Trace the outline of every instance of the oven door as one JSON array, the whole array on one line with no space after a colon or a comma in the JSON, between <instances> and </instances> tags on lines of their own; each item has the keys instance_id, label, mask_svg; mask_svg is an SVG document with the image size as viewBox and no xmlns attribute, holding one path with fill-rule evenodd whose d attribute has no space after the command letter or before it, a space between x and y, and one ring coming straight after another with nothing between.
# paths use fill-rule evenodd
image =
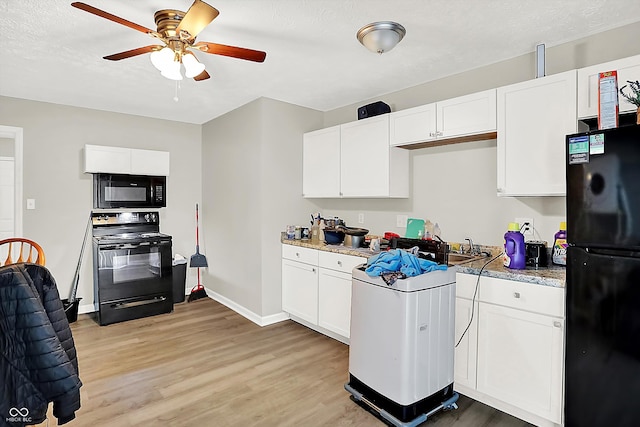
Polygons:
<instances>
[{"instance_id":1,"label":"oven door","mask_svg":"<svg viewBox=\"0 0 640 427\"><path fill-rule=\"evenodd\" d=\"M94 208L102 208L106 209L115 208L153 208L166 207L166 177L160 176L150 176L107 174L94 174L93 182L94 186Z\"/></svg>"},{"instance_id":2,"label":"oven door","mask_svg":"<svg viewBox=\"0 0 640 427\"><path fill-rule=\"evenodd\" d=\"M97 249L94 254L96 281L96 292L101 325L170 311L172 307L172 246L170 240L128 244L98 245Z\"/></svg>"}]
</instances>

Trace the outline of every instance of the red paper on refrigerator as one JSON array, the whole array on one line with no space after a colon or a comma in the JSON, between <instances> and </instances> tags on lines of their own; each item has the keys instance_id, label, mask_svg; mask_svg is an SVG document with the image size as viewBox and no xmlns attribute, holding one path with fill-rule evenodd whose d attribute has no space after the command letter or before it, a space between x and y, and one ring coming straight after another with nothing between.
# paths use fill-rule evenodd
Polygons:
<instances>
[{"instance_id":1,"label":"red paper on refrigerator","mask_svg":"<svg viewBox=\"0 0 640 427\"><path fill-rule=\"evenodd\" d=\"M619 111L618 98L617 71L599 72L598 89L598 129L606 129L618 127L618 115Z\"/></svg>"}]
</instances>

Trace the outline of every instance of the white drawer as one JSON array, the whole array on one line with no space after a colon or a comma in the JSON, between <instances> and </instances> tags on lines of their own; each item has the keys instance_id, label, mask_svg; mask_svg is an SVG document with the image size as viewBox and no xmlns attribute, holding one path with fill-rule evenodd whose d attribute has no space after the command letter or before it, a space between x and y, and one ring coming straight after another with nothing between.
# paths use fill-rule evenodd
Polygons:
<instances>
[{"instance_id":1,"label":"white drawer","mask_svg":"<svg viewBox=\"0 0 640 427\"><path fill-rule=\"evenodd\" d=\"M522 282L486 277L482 277L479 292L479 301L552 316L560 317L564 318L565 304L564 288L559 288Z\"/></svg>"},{"instance_id":2,"label":"white drawer","mask_svg":"<svg viewBox=\"0 0 640 427\"><path fill-rule=\"evenodd\" d=\"M351 274L354 267L367 262L367 258L324 251L319 251L319 267L330 269L346 273Z\"/></svg>"},{"instance_id":3,"label":"white drawer","mask_svg":"<svg viewBox=\"0 0 640 427\"><path fill-rule=\"evenodd\" d=\"M313 265L318 265L318 250L297 246L285 244L282 244L282 257L286 259L297 261Z\"/></svg>"}]
</instances>

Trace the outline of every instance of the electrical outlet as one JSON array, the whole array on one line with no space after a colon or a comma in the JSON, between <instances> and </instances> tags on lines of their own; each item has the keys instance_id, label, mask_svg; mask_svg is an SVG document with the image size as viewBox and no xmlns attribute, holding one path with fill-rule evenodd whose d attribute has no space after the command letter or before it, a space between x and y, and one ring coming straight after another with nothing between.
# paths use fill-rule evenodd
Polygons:
<instances>
[{"instance_id":1,"label":"electrical outlet","mask_svg":"<svg viewBox=\"0 0 640 427\"><path fill-rule=\"evenodd\" d=\"M359 213L358 216L358 223L360 224L364 224L364 213Z\"/></svg>"},{"instance_id":2,"label":"electrical outlet","mask_svg":"<svg viewBox=\"0 0 640 427\"><path fill-rule=\"evenodd\" d=\"M397 215L397 223L396 225L397 227L406 228L408 217L407 215Z\"/></svg>"},{"instance_id":3,"label":"electrical outlet","mask_svg":"<svg viewBox=\"0 0 640 427\"><path fill-rule=\"evenodd\" d=\"M521 233L525 236L533 236L534 234L534 225L533 218L526 218L522 217L524 218L515 218L515 222L519 223L520 229L521 229Z\"/></svg>"}]
</instances>

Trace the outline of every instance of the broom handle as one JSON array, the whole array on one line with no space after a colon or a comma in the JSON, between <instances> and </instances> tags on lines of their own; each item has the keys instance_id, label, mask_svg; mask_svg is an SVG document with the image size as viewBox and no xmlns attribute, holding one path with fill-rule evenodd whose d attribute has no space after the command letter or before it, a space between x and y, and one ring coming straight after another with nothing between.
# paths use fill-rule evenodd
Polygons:
<instances>
[{"instance_id":1,"label":"broom handle","mask_svg":"<svg viewBox=\"0 0 640 427\"><path fill-rule=\"evenodd\" d=\"M196 202L196 239L197 253L199 250L199 218L198 209L198 205Z\"/></svg>"}]
</instances>

